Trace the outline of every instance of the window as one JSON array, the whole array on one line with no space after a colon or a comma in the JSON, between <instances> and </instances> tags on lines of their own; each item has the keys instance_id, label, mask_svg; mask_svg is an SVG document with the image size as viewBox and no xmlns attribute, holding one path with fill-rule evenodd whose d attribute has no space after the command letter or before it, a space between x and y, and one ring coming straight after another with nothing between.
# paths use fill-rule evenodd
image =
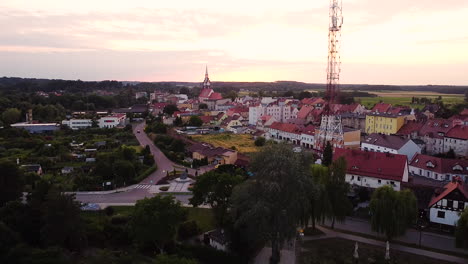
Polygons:
<instances>
[{"instance_id":1,"label":"window","mask_svg":"<svg viewBox=\"0 0 468 264\"><path fill-rule=\"evenodd\" d=\"M443 211L438 211L437 213L437 217L440 218L445 218L445 212Z\"/></svg>"},{"instance_id":2,"label":"window","mask_svg":"<svg viewBox=\"0 0 468 264\"><path fill-rule=\"evenodd\" d=\"M463 210L464 208L464 202L460 201L458 203L458 208L459 210Z\"/></svg>"},{"instance_id":3,"label":"window","mask_svg":"<svg viewBox=\"0 0 468 264\"><path fill-rule=\"evenodd\" d=\"M379 184L381 184L381 180L379 178L378 183Z\"/></svg>"},{"instance_id":4,"label":"window","mask_svg":"<svg viewBox=\"0 0 468 264\"><path fill-rule=\"evenodd\" d=\"M357 177L357 180L360 181L362 179L359 177Z\"/></svg>"},{"instance_id":5,"label":"window","mask_svg":"<svg viewBox=\"0 0 468 264\"><path fill-rule=\"evenodd\" d=\"M453 208L453 201L451 200L447 200L447 207L449 208Z\"/></svg>"},{"instance_id":6,"label":"window","mask_svg":"<svg viewBox=\"0 0 468 264\"><path fill-rule=\"evenodd\" d=\"M351 180L354 180L354 176L351 176Z\"/></svg>"}]
</instances>

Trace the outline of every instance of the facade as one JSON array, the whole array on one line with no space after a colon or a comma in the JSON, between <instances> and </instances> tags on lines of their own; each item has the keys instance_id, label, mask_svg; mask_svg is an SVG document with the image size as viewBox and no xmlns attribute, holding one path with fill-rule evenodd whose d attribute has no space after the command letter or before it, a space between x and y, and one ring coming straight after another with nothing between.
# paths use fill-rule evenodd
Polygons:
<instances>
[{"instance_id":1,"label":"facade","mask_svg":"<svg viewBox=\"0 0 468 264\"><path fill-rule=\"evenodd\" d=\"M135 94L135 98L137 99L142 98L147 98L148 96L147 92L136 92Z\"/></svg>"},{"instance_id":2,"label":"facade","mask_svg":"<svg viewBox=\"0 0 468 264\"><path fill-rule=\"evenodd\" d=\"M364 114L358 113L343 113L342 115L341 113L342 126L360 130L361 132L365 133L366 127L366 117Z\"/></svg>"},{"instance_id":3,"label":"facade","mask_svg":"<svg viewBox=\"0 0 468 264\"><path fill-rule=\"evenodd\" d=\"M109 116L100 118L98 121L98 126L101 128L114 128L120 126L122 127L126 125L126 115L124 114L116 114Z\"/></svg>"},{"instance_id":4,"label":"facade","mask_svg":"<svg viewBox=\"0 0 468 264\"><path fill-rule=\"evenodd\" d=\"M410 174L420 176L439 181L450 181L457 177L463 181L468 182L468 160L456 159L449 159L436 157L420 154L416 154L410 162L409 167Z\"/></svg>"},{"instance_id":5,"label":"facade","mask_svg":"<svg viewBox=\"0 0 468 264\"><path fill-rule=\"evenodd\" d=\"M299 111L296 107L290 105L291 100L282 98L281 98L276 101L267 105L262 105L262 104L254 106L249 107L248 112L249 121L249 125L255 125L261 117L265 115L272 116L280 122L285 122L289 119L297 118Z\"/></svg>"},{"instance_id":6,"label":"facade","mask_svg":"<svg viewBox=\"0 0 468 264\"><path fill-rule=\"evenodd\" d=\"M462 125L457 125L450 129L447 133L444 138L444 152L448 152L452 149L458 157L459 156L464 157L468 156L468 126Z\"/></svg>"},{"instance_id":7,"label":"facade","mask_svg":"<svg viewBox=\"0 0 468 264\"><path fill-rule=\"evenodd\" d=\"M468 190L466 186L463 182L456 178L455 178L450 182L441 190L437 190L432 199L429 205L429 218L431 222L443 225L452 226L456 226L461 214L465 208L468 208Z\"/></svg>"},{"instance_id":8,"label":"facade","mask_svg":"<svg viewBox=\"0 0 468 264\"><path fill-rule=\"evenodd\" d=\"M441 119L431 119L426 122L421 128L418 133L419 138L424 141L425 145L425 153L431 154L435 154L444 153L445 149L444 145L445 141L444 138L449 131L453 126L453 122L449 120Z\"/></svg>"},{"instance_id":9,"label":"facade","mask_svg":"<svg viewBox=\"0 0 468 264\"><path fill-rule=\"evenodd\" d=\"M387 184L397 191L401 190L401 184L404 182L408 182L408 166L406 156L397 154L383 153L346 149L335 148L335 152L332 159L337 160L340 156L345 158L347 162L347 170L345 178L346 182L352 185L370 188L378 188Z\"/></svg>"},{"instance_id":10,"label":"facade","mask_svg":"<svg viewBox=\"0 0 468 264\"><path fill-rule=\"evenodd\" d=\"M70 129L75 130L87 128L92 127L93 122L92 121L91 119L71 119L69 120L64 120L62 121L62 125L65 125L69 127Z\"/></svg>"},{"instance_id":11,"label":"facade","mask_svg":"<svg viewBox=\"0 0 468 264\"><path fill-rule=\"evenodd\" d=\"M272 139L278 141L282 141L291 142L291 143L300 145L301 140L302 128L294 124L282 123L278 122L274 122L267 130L266 138L268 139Z\"/></svg>"},{"instance_id":12,"label":"facade","mask_svg":"<svg viewBox=\"0 0 468 264\"><path fill-rule=\"evenodd\" d=\"M404 124L405 120L405 116L398 114L391 114L376 112L372 112L366 116L366 133L369 134L376 133L380 133L389 135L392 134L396 134L399 130Z\"/></svg>"},{"instance_id":13,"label":"facade","mask_svg":"<svg viewBox=\"0 0 468 264\"><path fill-rule=\"evenodd\" d=\"M387 153L406 155L410 161L416 153L421 153L421 148L415 143L412 140L403 138L395 135L388 135L373 133L365 138L361 145L361 149L364 150Z\"/></svg>"},{"instance_id":14,"label":"facade","mask_svg":"<svg viewBox=\"0 0 468 264\"><path fill-rule=\"evenodd\" d=\"M209 144L205 143L198 143L189 147L187 151L191 153L192 159L196 159L201 160L206 158L209 164L215 164L213 165L222 164L220 165L227 164L234 164L237 160L237 151L232 150L219 147L214 147Z\"/></svg>"}]
</instances>

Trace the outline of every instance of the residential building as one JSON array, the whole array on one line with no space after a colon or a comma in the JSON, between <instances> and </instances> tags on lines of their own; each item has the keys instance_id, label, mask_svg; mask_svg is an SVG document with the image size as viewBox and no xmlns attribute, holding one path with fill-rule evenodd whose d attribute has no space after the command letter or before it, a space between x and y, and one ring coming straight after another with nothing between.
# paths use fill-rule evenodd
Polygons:
<instances>
[{"instance_id":1,"label":"residential building","mask_svg":"<svg viewBox=\"0 0 468 264\"><path fill-rule=\"evenodd\" d=\"M126 124L126 114L114 114L112 115L100 118L98 121L98 126L101 128L107 128L124 127Z\"/></svg>"},{"instance_id":2,"label":"residential building","mask_svg":"<svg viewBox=\"0 0 468 264\"><path fill-rule=\"evenodd\" d=\"M147 92L136 92L135 95L135 99L145 98L149 97L148 96Z\"/></svg>"},{"instance_id":3,"label":"residential building","mask_svg":"<svg viewBox=\"0 0 468 264\"><path fill-rule=\"evenodd\" d=\"M347 128L349 127L343 127L343 141L341 142L331 142L333 146L333 147L340 148L355 149L359 149L360 147L361 141L361 131L357 129ZM316 143L314 148L318 149L320 147L320 143L316 139L315 143ZM315 131L315 135L319 135L320 133L320 127L318 126ZM333 135L332 138L338 138L338 135Z\"/></svg>"},{"instance_id":4,"label":"residential building","mask_svg":"<svg viewBox=\"0 0 468 264\"><path fill-rule=\"evenodd\" d=\"M345 179L349 184L359 186L376 189L387 184L397 191L401 190L401 184L404 182L408 182L408 165L406 156L397 154L384 153L365 151L352 149L335 148L333 157L334 161L340 157L344 157L347 162L347 169Z\"/></svg>"},{"instance_id":5,"label":"residential building","mask_svg":"<svg viewBox=\"0 0 468 264\"><path fill-rule=\"evenodd\" d=\"M416 154L410 162L409 167L410 174L420 176L439 181L449 181L457 177L466 182L468 182L468 160L458 159L451 159L435 157L421 154Z\"/></svg>"},{"instance_id":6,"label":"residential building","mask_svg":"<svg viewBox=\"0 0 468 264\"><path fill-rule=\"evenodd\" d=\"M450 182L441 190L437 190L434 194L433 198L429 204L429 216L430 222L448 226L456 226L461 214L468 206L468 189L466 185L459 178L455 178Z\"/></svg>"},{"instance_id":7,"label":"residential building","mask_svg":"<svg viewBox=\"0 0 468 264\"><path fill-rule=\"evenodd\" d=\"M224 231L223 229L216 229L214 230L209 232L205 234L206 239L210 241L209 242L210 246L218 250L224 251L228 251L229 247L229 239L227 235Z\"/></svg>"},{"instance_id":8,"label":"residential building","mask_svg":"<svg viewBox=\"0 0 468 264\"><path fill-rule=\"evenodd\" d=\"M450 129L447 133L444 138L444 152L448 152L452 149L455 153L457 156L466 157L468 156L468 126L462 125L457 125Z\"/></svg>"},{"instance_id":9,"label":"residential building","mask_svg":"<svg viewBox=\"0 0 468 264\"><path fill-rule=\"evenodd\" d=\"M419 138L418 136L419 132L424 125L424 122L423 122L410 121L406 123L398 130L399 131L395 134L409 139L414 139L412 140Z\"/></svg>"},{"instance_id":10,"label":"residential building","mask_svg":"<svg viewBox=\"0 0 468 264\"><path fill-rule=\"evenodd\" d=\"M301 138L301 146L308 149L312 149L315 143L315 135L316 127L310 125L302 129Z\"/></svg>"},{"instance_id":11,"label":"residential building","mask_svg":"<svg viewBox=\"0 0 468 264\"><path fill-rule=\"evenodd\" d=\"M197 143L187 148L193 159L201 160L206 158L209 164L217 165L218 164L235 164L237 157L237 151L220 147L214 147L209 144L205 143Z\"/></svg>"},{"instance_id":12,"label":"residential building","mask_svg":"<svg viewBox=\"0 0 468 264\"><path fill-rule=\"evenodd\" d=\"M291 143L300 145L301 140L302 128L294 124L284 123L278 122L274 122L267 130L266 138L268 139L272 139L278 141L282 141L291 142Z\"/></svg>"},{"instance_id":13,"label":"residential building","mask_svg":"<svg viewBox=\"0 0 468 264\"><path fill-rule=\"evenodd\" d=\"M361 150L366 150L378 152L406 155L410 161L416 153L421 153L421 148L415 143L412 140L403 138L399 136L393 135L389 135L373 133L367 136L364 140L361 145Z\"/></svg>"},{"instance_id":14,"label":"residential building","mask_svg":"<svg viewBox=\"0 0 468 264\"><path fill-rule=\"evenodd\" d=\"M290 104L294 101L286 98L280 98L273 102L266 105L261 104L254 106L250 106L248 110L249 124L254 126L260 118L265 115L273 116L273 117L280 122L285 122L289 119L296 118L299 112L299 110L295 107Z\"/></svg>"},{"instance_id":15,"label":"residential building","mask_svg":"<svg viewBox=\"0 0 468 264\"><path fill-rule=\"evenodd\" d=\"M388 111L392 106L391 104L383 103L378 103L372 108L371 112L376 113L387 113Z\"/></svg>"},{"instance_id":16,"label":"residential building","mask_svg":"<svg viewBox=\"0 0 468 264\"><path fill-rule=\"evenodd\" d=\"M69 127L70 129L75 130L87 128L92 127L93 122L92 121L91 119L70 119L68 120L64 120L62 121L62 125L65 125Z\"/></svg>"},{"instance_id":17,"label":"residential building","mask_svg":"<svg viewBox=\"0 0 468 264\"><path fill-rule=\"evenodd\" d=\"M365 114L357 113L353 113L347 112L349 113L344 113L340 114L342 122L343 127L347 127L360 130L363 133L365 133L366 127L366 116Z\"/></svg>"},{"instance_id":18,"label":"residential building","mask_svg":"<svg viewBox=\"0 0 468 264\"><path fill-rule=\"evenodd\" d=\"M445 142L444 138L449 130L453 127L452 121L443 119L431 119L426 122L420 129L418 134L419 138L425 142L425 153L432 154L437 154L445 152L444 143Z\"/></svg>"},{"instance_id":19,"label":"residential building","mask_svg":"<svg viewBox=\"0 0 468 264\"><path fill-rule=\"evenodd\" d=\"M366 116L366 134L376 133L380 133L389 135L392 134L396 134L403 125L405 121L405 116L398 114L390 114L378 112L372 112Z\"/></svg>"}]
</instances>

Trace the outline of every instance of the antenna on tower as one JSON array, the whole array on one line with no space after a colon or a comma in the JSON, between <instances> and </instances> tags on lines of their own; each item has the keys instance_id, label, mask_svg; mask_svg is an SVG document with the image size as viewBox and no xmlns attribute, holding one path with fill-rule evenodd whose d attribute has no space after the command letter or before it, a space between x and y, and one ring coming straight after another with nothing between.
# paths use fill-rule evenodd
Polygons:
<instances>
[{"instance_id":1,"label":"antenna on tower","mask_svg":"<svg viewBox=\"0 0 468 264\"><path fill-rule=\"evenodd\" d=\"M326 103L319 131L315 145L316 149L323 150L327 142L329 142L335 147L344 147L343 130L341 120L341 116L334 113L333 106L337 101L339 90L339 81L341 66L339 51L341 34L341 28L343 23L342 8L342 4L341 0L330 0L329 13L328 55L327 72L327 83L325 97Z\"/></svg>"}]
</instances>

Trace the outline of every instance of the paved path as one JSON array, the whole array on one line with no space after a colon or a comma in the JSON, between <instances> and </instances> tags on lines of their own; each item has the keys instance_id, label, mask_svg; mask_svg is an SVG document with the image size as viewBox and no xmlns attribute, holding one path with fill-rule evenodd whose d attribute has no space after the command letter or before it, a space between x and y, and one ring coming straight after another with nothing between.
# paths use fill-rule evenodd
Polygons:
<instances>
[{"instance_id":1,"label":"paved path","mask_svg":"<svg viewBox=\"0 0 468 264\"><path fill-rule=\"evenodd\" d=\"M435 248L441 250L455 252L468 255L468 250L465 250L455 247L455 239L453 236L438 234L430 232L421 232L421 245L425 247L431 248ZM335 228L374 236L377 237L382 237L382 235L372 231L371 227L369 222L363 219L355 218L348 217L344 223L335 223ZM395 238L395 240L410 244L419 245L419 241L420 231L413 229L408 229L405 235L401 237ZM326 226L330 226L330 222L325 222Z\"/></svg>"},{"instance_id":2,"label":"paved path","mask_svg":"<svg viewBox=\"0 0 468 264\"><path fill-rule=\"evenodd\" d=\"M296 246L295 240L290 241L292 242L286 243L286 244L281 251L281 255L279 264L295 264L296 262L295 246ZM268 264L271 262L269 262L271 255L272 251L271 247L264 247L257 255L252 263L257 264Z\"/></svg>"},{"instance_id":3,"label":"paved path","mask_svg":"<svg viewBox=\"0 0 468 264\"><path fill-rule=\"evenodd\" d=\"M90 203L95 203L104 205L133 204L137 201L146 197L152 197L156 195L154 192L150 192L151 186L155 184L160 180L165 177L168 171L173 171L174 167L178 171L187 169L191 175L195 175L196 169L187 168L172 162L155 146L152 140L144 133L145 122L137 124L133 129L133 132L142 147L149 146L158 169L138 184L110 191L92 192L76 192L76 200L81 202ZM191 195L182 194L180 195L172 195L178 200L186 206ZM212 170L214 166L203 166L198 171L198 175L200 175L207 171Z\"/></svg>"},{"instance_id":4,"label":"paved path","mask_svg":"<svg viewBox=\"0 0 468 264\"><path fill-rule=\"evenodd\" d=\"M313 237L303 237L302 241L317 240L329 238L336 238L336 237L368 244L373 245L379 246L385 248L387 243L382 241L366 238L354 235L343 233L320 226L316 227L326 234L322 235ZM435 259L447 261L455 263L466 264L468 263L468 259L458 257L449 255L416 248L410 247L405 246L397 244L391 244L390 249L401 251L413 254L421 255ZM390 254L391 257L391 251Z\"/></svg>"}]
</instances>

